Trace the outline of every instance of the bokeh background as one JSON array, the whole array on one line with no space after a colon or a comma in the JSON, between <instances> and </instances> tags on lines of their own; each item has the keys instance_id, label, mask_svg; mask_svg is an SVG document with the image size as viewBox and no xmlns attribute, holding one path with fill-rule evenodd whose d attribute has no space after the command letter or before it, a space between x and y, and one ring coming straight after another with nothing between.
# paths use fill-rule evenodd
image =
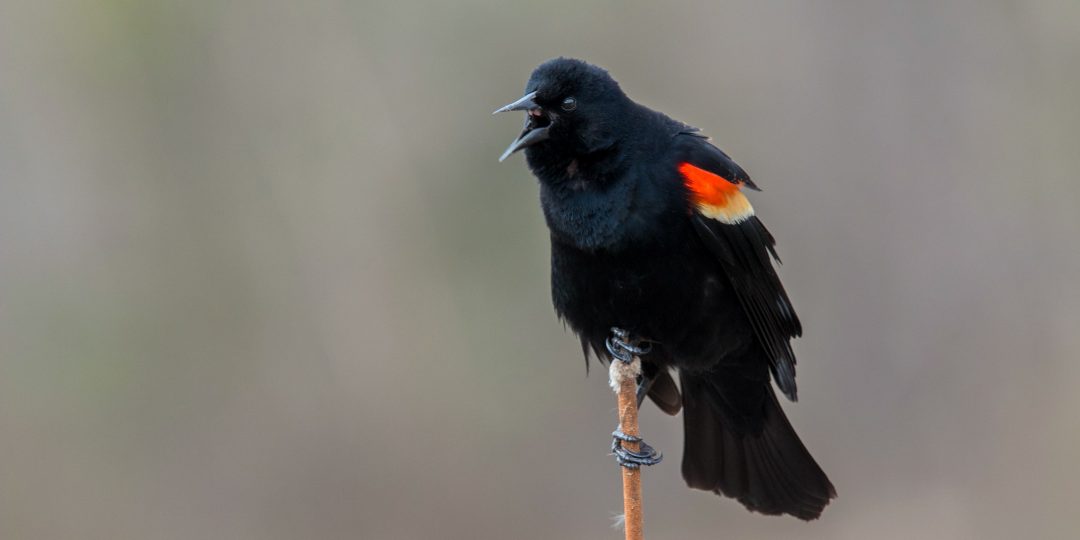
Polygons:
<instances>
[{"instance_id":1,"label":"bokeh background","mask_svg":"<svg viewBox=\"0 0 1080 540\"><path fill-rule=\"evenodd\" d=\"M793 421L841 495L815 524L750 514L732 501L684 488L679 472L682 421L644 411L643 431L670 459L644 475L649 538L1076 538L1080 533L1080 285L1080 105L1080 4L1072 1L828 2L567 2L19 1L0 1L0 539L80 539L589 539L622 537L609 526L620 507L619 472L606 452L616 413L602 369L587 377L576 340L552 315L548 290L548 242L533 181L518 155L501 165L495 159L520 129L520 118L490 117L491 110L518 97L532 67L553 55L579 56L609 68L633 98L705 129L766 189L752 200L779 241L783 277L808 332L799 342L801 403L786 405Z\"/></svg>"}]
</instances>

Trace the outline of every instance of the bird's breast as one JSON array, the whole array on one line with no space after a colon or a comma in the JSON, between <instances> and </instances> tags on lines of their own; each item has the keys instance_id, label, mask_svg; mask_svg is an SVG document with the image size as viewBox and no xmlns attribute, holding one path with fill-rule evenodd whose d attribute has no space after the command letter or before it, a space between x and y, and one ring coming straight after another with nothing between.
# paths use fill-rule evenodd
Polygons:
<instances>
[{"instance_id":1,"label":"bird's breast","mask_svg":"<svg viewBox=\"0 0 1080 540\"><path fill-rule=\"evenodd\" d=\"M749 328L730 287L714 261L693 237L669 230L661 242L645 245L633 245L617 252L602 250L583 250L552 237L552 300L557 313L586 341L601 348L612 327L619 327L660 343L669 353L670 361L688 365L719 360L728 349L742 347L750 337Z\"/></svg>"},{"instance_id":2,"label":"bird's breast","mask_svg":"<svg viewBox=\"0 0 1080 540\"><path fill-rule=\"evenodd\" d=\"M628 185L616 185L603 190L594 185L577 186L571 182L557 187L541 185L541 202L546 222L553 236L565 243L586 251L601 250L618 250L625 244L627 228L623 226L630 216L633 203L633 188Z\"/></svg>"},{"instance_id":3,"label":"bird's breast","mask_svg":"<svg viewBox=\"0 0 1080 540\"><path fill-rule=\"evenodd\" d=\"M700 305L709 299L707 280L712 278L677 250L658 245L627 248L618 252L582 250L552 238L552 292L556 310L579 332L606 334L612 325L642 332L671 334L660 325L684 319L692 313L700 310Z\"/></svg>"}]
</instances>

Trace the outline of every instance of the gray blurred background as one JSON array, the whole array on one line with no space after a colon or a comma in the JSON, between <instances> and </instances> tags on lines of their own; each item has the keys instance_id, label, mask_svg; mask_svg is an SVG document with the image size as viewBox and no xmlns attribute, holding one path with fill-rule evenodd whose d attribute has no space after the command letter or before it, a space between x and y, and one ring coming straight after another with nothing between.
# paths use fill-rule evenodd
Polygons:
<instances>
[{"instance_id":1,"label":"gray blurred background","mask_svg":"<svg viewBox=\"0 0 1080 540\"><path fill-rule=\"evenodd\" d=\"M4 1L0 4L0 535L4 539L552 539L619 538L610 517L621 510L619 472L606 450L616 414L603 369L587 377L576 340L553 316L548 293L548 243L533 181L518 155L501 165L495 159L520 129L520 118L490 117L491 110L518 97L533 66L554 55L579 56L609 68L632 97L704 129L765 188L752 201L779 241L785 282L808 330L799 342L801 402L785 408L838 489L840 496L815 524L750 514L735 502L685 488L679 474L682 421L645 410L642 430L670 459L644 474L648 538L1076 538L1080 533L1080 358L1080 183L1080 4L1073 2L684 2L372 3L340 1Z\"/></svg>"}]
</instances>

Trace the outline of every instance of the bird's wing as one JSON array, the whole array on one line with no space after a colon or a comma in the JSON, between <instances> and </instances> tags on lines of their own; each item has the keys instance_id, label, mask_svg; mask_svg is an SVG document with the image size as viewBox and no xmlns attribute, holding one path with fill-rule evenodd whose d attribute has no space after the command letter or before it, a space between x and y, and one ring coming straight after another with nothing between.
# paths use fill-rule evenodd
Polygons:
<instances>
[{"instance_id":1,"label":"bird's wing","mask_svg":"<svg viewBox=\"0 0 1080 540\"><path fill-rule=\"evenodd\" d=\"M718 148L698 137L686 134L678 136L680 151L677 167L679 175L686 187L691 209L690 217L700 237L718 259L754 329L756 335L769 359L771 372L780 389L793 401L797 398L795 378L795 357L790 344L791 338L801 335L801 325L770 259L780 262L774 247L775 239L756 216L749 201L742 192L743 186L757 190L746 173Z\"/></svg>"}]
</instances>

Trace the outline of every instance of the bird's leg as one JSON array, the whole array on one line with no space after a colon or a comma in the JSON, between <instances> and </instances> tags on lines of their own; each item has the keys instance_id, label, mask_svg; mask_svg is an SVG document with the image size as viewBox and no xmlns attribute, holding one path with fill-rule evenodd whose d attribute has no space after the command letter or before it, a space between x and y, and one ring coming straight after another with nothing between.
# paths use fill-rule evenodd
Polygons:
<instances>
[{"instance_id":1,"label":"bird's leg","mask_svg":"<svg viewBox=\"0 0 1080 540\"><path fill-rule=\"evenodd\" d=\"M651 351L651 345L648 343L641 344L641 340L631 337L628 331L618 328L612 328L612 337L609 337L606 342L606 347L610 354L616 359L625 363L630 363L635 355L639 356L647 354Z\"/></svg>"},{"instance_id":2,"label":"bird's leg","mask_svg":"<svg viewBox=\"0 0 1080 540\"><path fill-rule=\"evenodd\" d=\"M639 340L631 340L628 332L619 328L612 328L613 336L607 340L606 345L608 351L615 358L625 363L631 362L634 355L645 355L651 351L651 344L647 343L641 344ZM638 376L636 394L638 407L642 404L656 378L644 375Z\"/></svg>"},{"instance_id":3,"label":"bird's leg","mask_svg":"<svg viewBox=\"0 0 1080 540\"><path fill-rule=\"evenodd\" d=\"M637 378L636 399L637 405L639 409L650 391L655 381L655 376L650 376L644 373Z\"/></svg>"},{"instance_id":4,"label":"bird's leg","mask_svg":"<svg viewBox=\"0 0 1080 540\"><path fill-rule=\"evenodd\" d=\"M616 457L616 461L623 467L631 469L636 469L643 465L648 466L654 465L660 463L663 458L662 454L658 452L648 444L644 442L642 438L625 434L620 429L616 429L612 434L613 439L611 449L612 454ZM622 442L639 443L639 450L635 451L622 447Z\"/></svg>"},{"instance_id":5,"label":"bird's leg","mask_svg":"<svg viewBox=\"0 0 1080 540\"><path fill-rule=\"evenodd\" d=\"M612 434L613 439L611 449L618 463L622 466L629 469L635 469L656 464L662 462L662 455L649 445L644 442L642 438L624 433L621 424ZM647 343L642 344L641 340L632 338L628 331L618 328L612 328L612 336L606 342L606 346L614 361L618 361L627 364L631 363L634 357L648 354L651 350L651 346ZM636 397L639 407L652 384L653 379L643 375L638 377ZM624 447L623 443L638 443L638 450L631 450Z\"/></svg>"}]
</instances>

